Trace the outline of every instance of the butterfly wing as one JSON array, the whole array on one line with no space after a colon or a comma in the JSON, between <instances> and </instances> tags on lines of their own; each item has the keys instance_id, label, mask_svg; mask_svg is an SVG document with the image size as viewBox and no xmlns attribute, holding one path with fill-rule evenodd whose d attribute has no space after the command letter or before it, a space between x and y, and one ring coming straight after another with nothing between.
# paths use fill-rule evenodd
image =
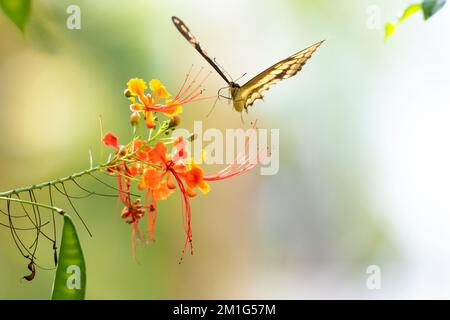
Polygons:
<instances>
[{"instance_id":1,"label":"butterfly wing","mask_svg":"<svg viewBox=\"0 0 450 320\"><path fill-rule=\"evenodd\" d=\"M208 55L205 49L201 46L199 42L192 34L189 29L184 22L180 19L174 16L172 16L172 20L175 26L178 30L194 47L203 57L219 74L229 85L231 83L230 82L218 66Z\"/></svg>"},{"instance_id":2,"label":"butterfly wing","mask_svg":"<svg viewBox=\"0 0 450 320\"><path fill-rule=\"evenodd\" d=\"M272 66L259 74L250 80L241 87L238 95L234 97L235 109L238 110L246 109L254 103L258 99L263 99L262 92L269 89L273 85L282 80L293 76L299 72L308 60L324 41L322 41L296 53Z\"/></svg>"}]
</instances>

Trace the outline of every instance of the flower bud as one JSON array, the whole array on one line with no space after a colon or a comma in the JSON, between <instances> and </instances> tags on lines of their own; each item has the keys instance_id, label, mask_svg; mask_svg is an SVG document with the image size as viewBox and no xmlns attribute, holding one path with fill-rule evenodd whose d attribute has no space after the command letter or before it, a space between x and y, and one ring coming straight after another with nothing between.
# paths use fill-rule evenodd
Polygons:
<instances>
[{"instance_id":1,"label":"flower bud","mask_svg":"<svg viewBox=\"0 0 450 320\"><path fill-rule=\"evenodd\" d=\"M177 115L176 115L172 117L171 116L169 123L169 128L173 128L177 127L180 123L181 122L181 118Z\"/></svg>"},{"instance_id":2,"label":"flower bud","mask_svg":"<svg viewBox=\"0 0 450 320\"><path fill-rule=\"evenodd\" d=\"M126 90L125 88L124 95L125 97L130 98L132 96L131 91L127 88Z\"/></svg>"},{"instance_id":3,"label":"flower bud","mask_svg":"<svg viewBox=\"0 0 450 320\"><path fill-rule=\"evenodd\" d=\"M141 118L138 112L132 112L130 116L130 124L133 126L137 126L139 123Z\"/></svg>"},{"instance_id":4,"label":"flower bud","mask_svg":"<svg viewBox=\"0 0 450 320\"><path fill-rule=\"evenodd\" d=\"M118 152L119 157L123 157L127 154L127 150L126 146L121 146Z\"/></svg>"}]
</instances>

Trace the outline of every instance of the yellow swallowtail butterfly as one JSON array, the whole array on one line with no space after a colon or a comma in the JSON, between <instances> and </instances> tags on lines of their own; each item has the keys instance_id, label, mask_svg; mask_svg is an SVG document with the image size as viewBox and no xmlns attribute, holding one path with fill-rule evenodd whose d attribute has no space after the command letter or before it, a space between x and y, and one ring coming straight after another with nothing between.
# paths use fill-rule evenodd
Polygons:
<instances>
[{"instance_id":1,"label":"yellow swallowtail butterfly","mask_svg":"<svg viewBox=\"0 0 450 320\"><path fill-rule=\"evenodd\" d=\"M173 15L172 20L175 26L179 31L209 63L228 84L235 111L241 112L249 107L258 99L263 99L262 92L269 89L273 85L281 80L292 77L299 72L313 54L324 41L319 42L284 59L259 74L241 86L235 82L228 79L216 63L208 55L183 21Z\"/></svg>"}]
</instances>

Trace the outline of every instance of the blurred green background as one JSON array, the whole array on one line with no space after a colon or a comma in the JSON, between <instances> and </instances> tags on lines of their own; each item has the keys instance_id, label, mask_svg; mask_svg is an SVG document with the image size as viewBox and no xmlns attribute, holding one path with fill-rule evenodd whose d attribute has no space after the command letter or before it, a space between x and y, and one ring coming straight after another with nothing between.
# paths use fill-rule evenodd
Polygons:
<instances>
[{"instance_id":1,"label":"blurred green background","mask_svg":"<svg viewBox=\"0 0 450 320\"><path fill-rule=\"evenodd\" d=\"M247 124L256 119L262 128L280 128L280 172L274 176L259 176L258 170L232 180L212 184L211 194L192 199L194 256L187 255L181 265L177 264L184 239L178 195L160 204L154 245L138 247L138 264L131 255L130 228L120 218L120 207L113 198L96 198L77 201L78 208L95 236L91 239L73 213L86 256L88 272L87 299L198 299L303 298L450 298L450 260L447 246L450 205L449 99L450 13L447 7L425 24L419 14L403 25L387 44L383 42L383 24L397 15L409 1L372 0L208 1L38 1L33 1L31 18L24 36L4 15L0 13L0 191L41 182L89 168L89 149L97 162L101 141L98 116L102 115L105 129L114 131L123 142L130 138L128 101L122 96L126 83L131 77L158 78L174 93L190 65L209 67L172 25L171 15L182 18L205 47L236 78L247 72L241 83L281 59L320 40L327 39L300 74L276 86L244 116ZM49 299L54 271L39 270L33 283L20 280L26 272L26 262L19 254L7 229L0 227L0 299ZM204 125L222 129L242 126L240 117L224 100L206 120L212 100L186 106L181 125L190 129L194 120L205 120ZM368 265L379 265L382 273L382 289L370 291L366 286ZM81 7L81 30L66 29L67 7L73 3ZM43 242L39 254L40 264L52 266L51 244ZM206 86L212 96L224 83L214 72ZM99 187L92 179L80 180L87 188ZM371 23L373 11L379 14L379 23Z\"/></svg>"}]
</instances>

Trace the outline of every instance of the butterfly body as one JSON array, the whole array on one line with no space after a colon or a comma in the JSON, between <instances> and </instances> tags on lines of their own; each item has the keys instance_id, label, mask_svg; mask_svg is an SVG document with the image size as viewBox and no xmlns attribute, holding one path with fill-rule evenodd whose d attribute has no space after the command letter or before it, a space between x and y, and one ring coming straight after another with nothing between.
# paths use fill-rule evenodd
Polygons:
<instances>
[{"instance_id":1,"label":"butterfly body","mask_svg":"<svg viewBox=\"0 0 450 320\"><path fill-rule=\"evenodd\" d=\"M242 95L243 91L242 87L238 84L234 82L230 82L229 89L230 96L233 102L233 106L236 111L238 112L242 112L245 108L244 99L240 98Z\"/></svg>"},{"instance_id":2,"label":"butterfly body","mask_svg":"<svg viewBox=\"0 0 450 320\"><path fill-rule=\"evenodd\" d=\"M192 34L183 21L176 17L171 17L175 26L179 31L209 63L228 84L231 98L233 101L233 106L236 111L241 112L248 109L256 100L263 98L262 92L269 89L273 85L282 80L293 76L299 72L313 54L324 41L319 42L284 59L259 74L241 86L235 82L228 79L214 60L209 57L205 50L201 47L199 42Z\"/></svg>"}]
</instances>

